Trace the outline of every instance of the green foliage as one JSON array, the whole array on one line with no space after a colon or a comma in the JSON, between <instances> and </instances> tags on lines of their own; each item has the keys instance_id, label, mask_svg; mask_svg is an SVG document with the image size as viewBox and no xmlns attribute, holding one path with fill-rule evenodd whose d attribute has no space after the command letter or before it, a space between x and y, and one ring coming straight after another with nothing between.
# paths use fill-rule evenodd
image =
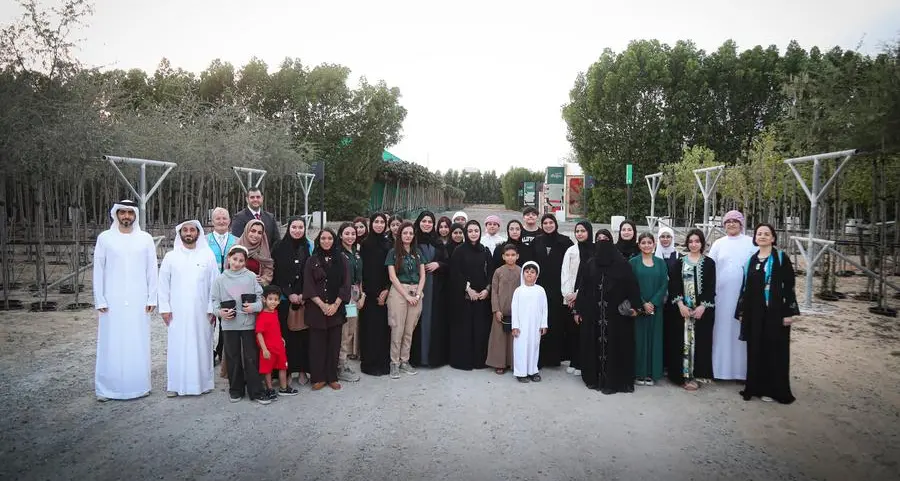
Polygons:
<instances>
[{"instance_id":1,"label":"green foliage","mask_svg":"<svg viewBox=\"0 0 900 481\"><path fill-rule=\"evenodd\" d=\"M453 186L465 192L466 203L483 204L498 204L502 203L501 187L500 179L494 171L483 172L459 171L450 168L443 176L443 180L445 185Z\"/></svg>"},{"instance_id":2,"label":"green foliage","mask_svg":"<svg viewBox=\"0 0 900 481\"><path fill-rule=\"evenodd\" d=\"M525 168L517 167L511 167L507 172L502 175L500 179L503 201L504 206L508 209L513 210L522 210L522 206L518 192L522 182L543 182L544 174L538 171L531 171Z\"/></svg>"}]
</instances>

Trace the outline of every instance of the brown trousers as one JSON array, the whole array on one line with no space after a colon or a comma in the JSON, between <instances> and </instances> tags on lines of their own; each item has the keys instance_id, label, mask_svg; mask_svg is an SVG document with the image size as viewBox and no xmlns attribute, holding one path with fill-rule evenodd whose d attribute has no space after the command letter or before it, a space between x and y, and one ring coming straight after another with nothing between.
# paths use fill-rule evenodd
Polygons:
<instances>
[{"instance_id":1,"label":"brown trousers","mask_svg":"<svg viewBox=\"0 0 900 481\"><path fill-rule=\"evenodd\" d=\"M388 321L391 328L391 337L390 358L392 363L397 364L409 361L412 337L420 316L423 304L421 298L415 306L409 305L402 293L392 286L387 299ZM417 285L402 284L405 291L416 289Z\"/></svg>"}]
</instances>

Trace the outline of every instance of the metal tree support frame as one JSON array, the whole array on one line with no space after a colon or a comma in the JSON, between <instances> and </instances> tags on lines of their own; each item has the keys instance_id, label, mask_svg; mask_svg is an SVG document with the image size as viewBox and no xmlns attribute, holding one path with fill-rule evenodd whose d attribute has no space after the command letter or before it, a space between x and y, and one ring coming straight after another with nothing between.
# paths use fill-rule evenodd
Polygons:
<instances>
[{"instance_id":1,"label":"metal tree support frame","mask_svg":"<svg viewBox=\"0 0 900 481\"><path fill-rule=\"evenodd\" d=\"M121 179L139 201L140 219L141 228L146 229L147 221L146 206L147 202L156 191L162 182L177 164L170 162L142 159L103 155L102 159L109 162ZM139 184L139 192L135 188L119 168L117 163L121 163L137 165L140 167ZM153 186L148 193L146 170L147 166L162 167L166 169Z\"/></svg>"},{"instance_id":2,"label":"metal tree support frame","mask_svg":"<svg viewBox=\"0 0 900 481\"><path fill-rule=\"evenodd\" d=\"M806 292L803 306L807 308L812 307L813 286L815 267L825 250L816 253L817 244L823 243L828 241L816 238L817 230L818 202L839 175L848 161L858 151L854 149L794 158L784 160L795 176L810 202L810 213L808 237L791 236L798 246L806 263ZM821 185L821 161L841 158L837 168L825 184ZM796 165L811 161L813 162L812 186L808 187ZM805 250L802 243L805 239L807 245ZM838 255L846 260L848 258Z\"/></svg>"},{"instance_id":3,"label":"metal tree support frame","mask_svg":"<svg viewBox=\"0 0 900 481\"><path fill-rule=\"evenodd\" d=\"M267 172L266 170L242 167L232 167L234 173L238 179L241 186L245 194L247 194L249 188L254 187L258 188ZM239 173L247 173L247 181L245 185L244 180ZM254 174L258 174L259 176L254 184L253 179Z\"/></svg>"},{"instance_id":4,"label":"metal tree support frame","mask_svg":"<svg viewBox=\"0 0 900 481\"><path fill-rule=\"evenodd\" d=\"M650 192L651 200L650 215L646 217L649 229L652 232L657 224L658 218L655 214L655 201L660 185L663 174L662 172L652 174L644 176Z\"/></svg>"},{"instance_id":5,"label":"metal tree support frame","mask_svg":"<svg viewBox=\"0 0 900 481\"><path fill-rule=\"evenodd\" d=\"M315 179L315 173L298 172L297 175L301 183L304 194L304 221L307 226L310 224L310 215L308 211L308 198L313 183Z\"/></svg>"},{"instance_id":6,"label":"metal tree support frame","mask_svg":"<svg viewBox=\"0 0 900 481\"><path fill-rule=\"evenodd\" d=\"M712 225L709 220L710 200L714 193L718 182L724 170L725 164L706 168L694 169L693 172L704 199L704 213L703 222L696 227L703 227L704 235L708 237L710 232L710 228ZM701 180L701 174L705 174L703 180Z\"/></svg>"}]
</instances>

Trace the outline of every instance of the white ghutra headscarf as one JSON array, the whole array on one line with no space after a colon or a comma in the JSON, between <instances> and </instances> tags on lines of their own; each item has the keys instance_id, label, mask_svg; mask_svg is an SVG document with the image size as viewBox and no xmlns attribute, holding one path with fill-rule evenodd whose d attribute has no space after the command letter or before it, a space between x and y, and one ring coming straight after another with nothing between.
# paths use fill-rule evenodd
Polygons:
<instances>
[{"instance_id":1,"label":"white ghutra headscarf","mask_svg":"<svg viewBox=\"0 0 900 481\"><path fill-rule=\"evenodd\" d=\"M131 210L135 215L135 219L132 225L134 232L138 232L141 231L140 222L140 213L138 204L130 200L121 200L113 205L110 211L112 222L110 230L117 232L119 231L119 222L117 216L117 212L120 210Z\"/></svg>"}]
</instances>

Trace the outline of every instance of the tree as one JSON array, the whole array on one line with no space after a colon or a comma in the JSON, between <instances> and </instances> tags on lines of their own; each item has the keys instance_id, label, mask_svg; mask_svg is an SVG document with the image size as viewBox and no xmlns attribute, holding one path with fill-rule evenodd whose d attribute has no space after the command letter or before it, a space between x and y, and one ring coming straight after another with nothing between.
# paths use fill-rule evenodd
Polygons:
<instances>
[{"instance_id":1,"label":"tree","mask_svg":"<svg viewBox=\"0 0 900 481\"><path fill-rule=\"evenodd\" d=\"M513 210L519 210L523 207L519 195L519 191L522 187L522 183L527 182L541 182L545 175L539 171L531 171L525 168L519 167L512 167L506 172L500 178L503 203L506 209Z\"/></svg>"}]
</instances>

